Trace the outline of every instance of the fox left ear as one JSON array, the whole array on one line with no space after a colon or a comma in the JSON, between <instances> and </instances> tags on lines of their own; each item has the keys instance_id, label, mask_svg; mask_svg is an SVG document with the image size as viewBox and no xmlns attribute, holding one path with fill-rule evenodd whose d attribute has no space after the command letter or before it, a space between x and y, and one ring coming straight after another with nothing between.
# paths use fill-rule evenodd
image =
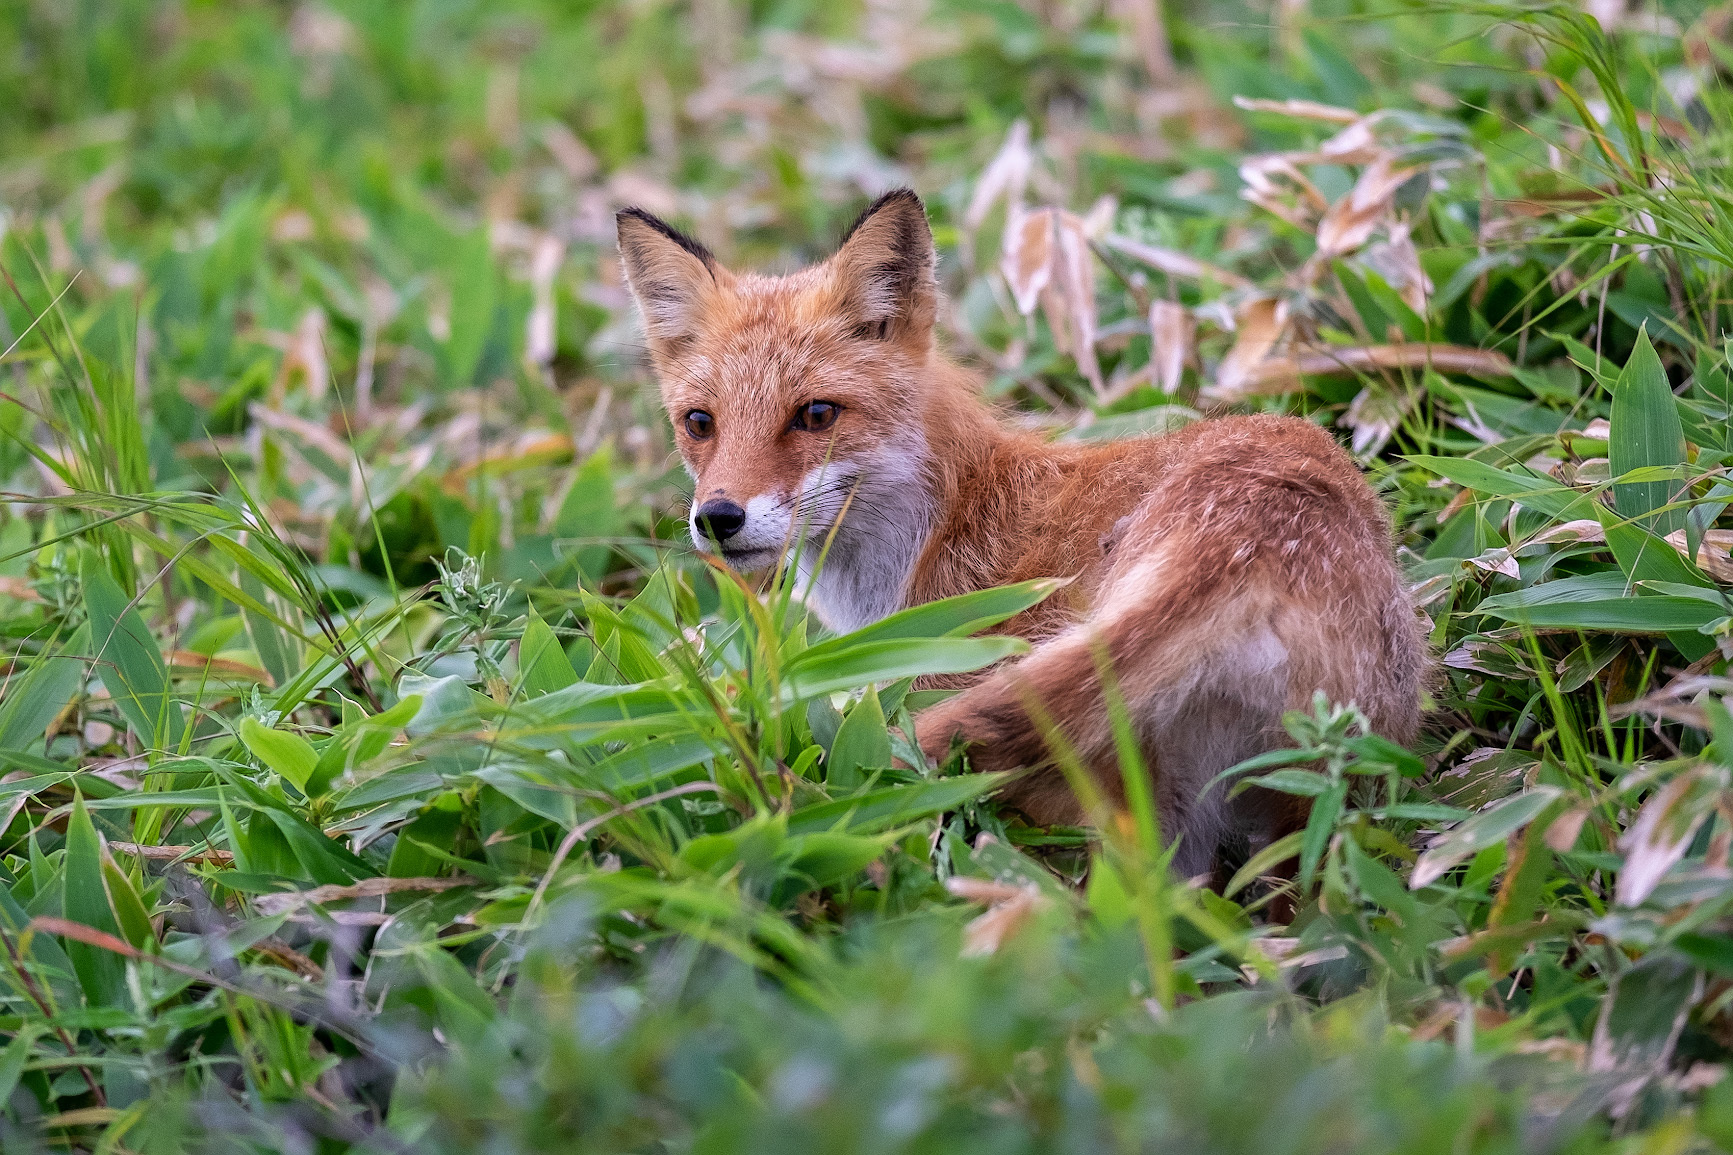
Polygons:
<instances>
[{"instance_id":1,"label":"fox left ear","mask_svg":"<svg viewBox=\"0 0 1733 1155\"><path fill-rule=\"evenodd\" d=\"M638 302L652 348L673 350L694 333L703 303L729 277L706 247L644 210L632 207L621 210L616 217L619 245L629 287Z\"/></svg>"},{"instance_id":2,"label":"fox left ear","mask_svg":"<svg viewBox=\"0 0 1733 1155\"><path fill-rule=\"evenodd\" d=\"M936 254L924 207L915 193L905 187L882 195L862 213L829 263L845 309L852 316L860 335L881 339L900 336L926 337L934 323L937 303Z\"/></svg>"}]
</instances>

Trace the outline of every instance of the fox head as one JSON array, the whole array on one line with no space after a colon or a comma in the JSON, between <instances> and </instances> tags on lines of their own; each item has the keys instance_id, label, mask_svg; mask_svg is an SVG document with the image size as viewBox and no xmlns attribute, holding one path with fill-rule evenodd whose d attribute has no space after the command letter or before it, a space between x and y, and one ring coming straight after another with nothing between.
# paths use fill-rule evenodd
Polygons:
<instances>
[{"instance_id":1,"label":"fox head","mask_svg":"<svg viewBox=\"0 0 1733 1155\"><path fill-rule=\"evenodd\" d=\"M829 260L783 277L729 272L699 243L639 208L624 209L616 219L626 276L643 317L648 347L680 454L695 483L690 526L694 542L744 571L765 568L787 554L814 584L812 599L826 624L849 628L891 612L929 524L921 388L934 352L933 331L938 298L933 241L920 200L907 189L883 195L865 211Z\"/></svg>"}]
</instances>

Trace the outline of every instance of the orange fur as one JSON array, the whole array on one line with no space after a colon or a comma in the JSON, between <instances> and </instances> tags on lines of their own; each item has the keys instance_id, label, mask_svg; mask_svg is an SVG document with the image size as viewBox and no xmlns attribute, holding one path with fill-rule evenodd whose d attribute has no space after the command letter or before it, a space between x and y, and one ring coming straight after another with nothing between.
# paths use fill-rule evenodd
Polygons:
<instances>
[{"instance_id":1,"label":"orange fur","mask_svg":"<svg viewBox=\"0 0 1733 1155\"><path fill-rule=\"evenodd\" d=\"M1190 874L1209 869L1223 850L1240 857L1303 822L1303 808L1264 796L1227 803L1220 788L1199 796L1218 771L1282 742L1281 713L1308 705L1315 691L1359 706L1380 733L1405 742L1417 731L1425 642L1392 555L1388 517L1352 461L1321 428L1300 419L1257 415L1199 422L1174 434L1099 445L1060 444L1005 429L981 398L976 380L934 349L935 255L920 201L904 190L875 203L831 260L782 278L729 273L691 240L635 209L619 216L626 274L645 313L649 347L683 459L696 480L694 538L720 531L699 510L740 511L739 528L720 547L743 568L763 567L791 549L810 581L809 602L827 625L852 629L904 606L1027 578L1074 575L1065 591L1003 627L1036 643L1028 656L955 684L967 688L918 717L918 742L934 758L963 740L976 770L1044 765L1049 753L1025 706L1033 696L1111 793L1118 791L1112 734L1096 662L1106 652L1150 763L1165 832L1183 837L1176 865ZM1019 778L1009 797L1037 822L1074 821L1081 815L1062 778L1050 768ZM840 406L827 429L803 427L810 402Z\"/></svg>"}]
</instances>

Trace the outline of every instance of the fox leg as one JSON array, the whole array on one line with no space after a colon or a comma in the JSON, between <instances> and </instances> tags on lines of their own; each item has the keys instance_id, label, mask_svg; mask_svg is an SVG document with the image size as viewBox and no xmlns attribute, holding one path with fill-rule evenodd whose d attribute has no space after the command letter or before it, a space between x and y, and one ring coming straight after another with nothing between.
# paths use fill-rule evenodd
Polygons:
<instances>
[{"instance_id":1,"label":"fox leg","mask_svg":"<svg viewBox=\"0 0 1733 1155\"><path fill-rule=\"evenodd\" d=\"M1095 617L1037 646L1031 653L919 716L916 733L925 753L942 758L955 738L968 742L972 767L980 771L1045 766L1011 786L1005 797L1037 823L1076 821L1083 813L1062 775L1053 768L1039 718L1049 719L1110 799L1122 799L1121 781L1100 669L1103 659L1111 668L1153 780L1165 836L1183 839L1174 864L1187 876L1210 871L1218 848L1241 832L1254 843L1269 839L1276 816L1242 802L1232 814L1222 785L1205 790L1218 771L1280 743L1280 717L1288 701L1292 657L1276 630L1281 618L1277 595L1245 575L1215 570L1228 580L1221 584L1158 580L1164 558L1155 555L1114 586Z\"/></svg>"}]
</instances>

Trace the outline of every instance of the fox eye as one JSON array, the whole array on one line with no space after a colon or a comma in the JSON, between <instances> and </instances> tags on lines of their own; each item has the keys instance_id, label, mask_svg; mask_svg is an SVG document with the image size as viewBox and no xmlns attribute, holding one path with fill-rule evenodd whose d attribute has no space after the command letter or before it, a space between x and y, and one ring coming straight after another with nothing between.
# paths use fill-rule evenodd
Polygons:
<instances>
[{"instance_id":1,"label":"fox eye","mask_svg":"<svg viewBox=\"0 0 1733 1155\"><path fill-rule=\"evenodd\" d=\"M843 407L833 402L818 400L806 404L797 411L791 425L793 429L810 432L819 432L829 429L835 422Z\"/></svg>"},{"instance_id":2,"label":"fox eye","mask_svg":"<svg viewBox=\"0 0 1733 1155\"><path fill-rule=\"evenodd\" d=\"M706 440L713 436L715 429L715 420L711 414L702 410L694 409L684 415L683 424L687 433L695 440Z\"/></svg>"}]
</instances>

